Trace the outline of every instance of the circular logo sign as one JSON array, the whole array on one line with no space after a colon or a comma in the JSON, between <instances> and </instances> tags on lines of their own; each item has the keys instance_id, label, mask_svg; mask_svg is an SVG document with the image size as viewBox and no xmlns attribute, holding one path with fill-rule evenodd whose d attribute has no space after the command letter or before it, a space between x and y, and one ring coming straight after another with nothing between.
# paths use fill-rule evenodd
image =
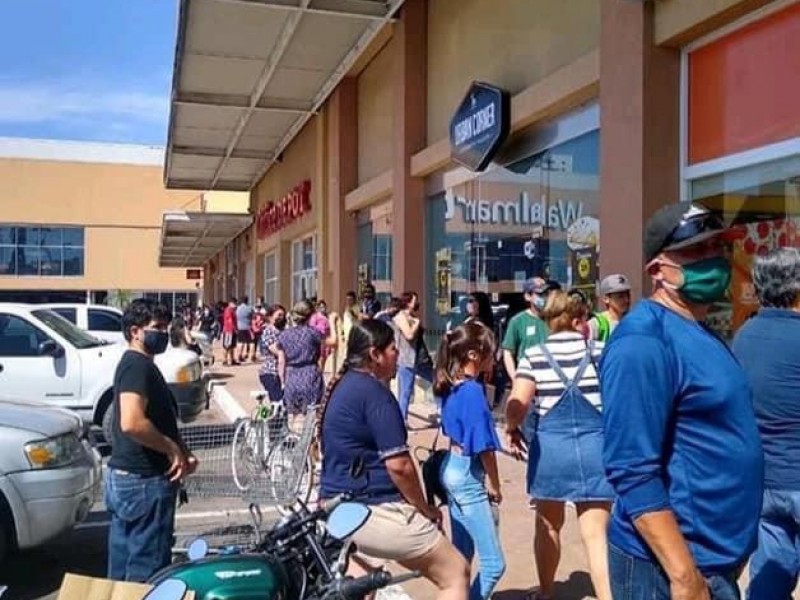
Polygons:
<instances>
[{"instance_id":1,"label":"circular logo sign","mask_svg":"<svg viewBox=\"0 0 800 600\"><path fill-rule=\"evenodd\" d=\"M581 278L584 279L588 278L591 268L590 260L587 258L581 258L578 262L578 272Z\"/></svg>"}]
</instances>

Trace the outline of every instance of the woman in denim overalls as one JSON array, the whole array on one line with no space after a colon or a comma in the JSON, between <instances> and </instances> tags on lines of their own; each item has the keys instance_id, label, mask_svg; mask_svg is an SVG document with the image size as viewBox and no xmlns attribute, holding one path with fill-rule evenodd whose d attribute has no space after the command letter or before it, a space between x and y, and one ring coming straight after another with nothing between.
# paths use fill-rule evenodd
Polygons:
<instances>
[{"instance_id":1,"label":"woman in denim overalls","mask_svg":"<svg viewBox=\"0 0 800 600\"><path fill-rule=\"evenodd\" d=\"M542 315L551 331L545 344L530 349L519 364L507 408L507 429L512 447L519 450L523 444L519 430L532 403L535 427L528 451L528 493L536 500L537 512L534 550L540 582L539 599L551 598L554 579L560 556L560 531L563 524L565 502L575 503L581 533L588 556L591 577L598 600L611 600L608 574L606 532L613 492L605 477L602 461L603 431L597 364L603 343L586 341L583 333L589 308L581 295L555 291L550 293Z\"/></svg>"},{"instance_id":2,"label":"woman in denim overalls","mask_svg":"<svg viewBox=\"0 0 800 600\"><path fill-rule=\"evenodd\" d=\"M446 489L451 520L453 543L470 564L476 551L480 566L471 586L469 600L487 600L505 571L505 561L498 534L494 513L502 498L496 456L500 444L480 375L493 369L495 342L492 331L476 320L461 325L447 333L439 348L433 393L442 398L442 430L450 439L450 450L443 462L440 474L442 486Z\"/></svg>"}]
</instances>

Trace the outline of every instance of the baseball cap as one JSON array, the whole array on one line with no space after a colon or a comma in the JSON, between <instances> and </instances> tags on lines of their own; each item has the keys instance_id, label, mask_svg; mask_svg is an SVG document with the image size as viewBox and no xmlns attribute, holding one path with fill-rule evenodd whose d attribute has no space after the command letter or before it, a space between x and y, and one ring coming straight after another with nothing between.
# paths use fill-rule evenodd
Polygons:
<instances>
[{"instance_id":1,"label":"baseball cap","mask_svg":"<svg viewBox=\"0 0 800 600\"><path fill-rule=\"evenodd\" d=\"M652 215L645 228L643 243L645 258L648 263L664 250L675 250L691 246L718 235L727 229L719 216L704 209L687 202L682 202L664 206Z\"/></svg>"},{"instance_id":2,"label":"baseball cap","mask_svg":"<svg viewBox=\"0 0 800 600\"><path fill-rule=\"evenodd\" d=\"M534 278L527 280L523 287L523 292L526 294L533 294L542 295L554 290L560 290L561 286L557 281L551 280L546 280L539 278Z\"/></svg>"},{"instance_id":3,"label":"baseball cap","mask_svg":"<svg viewBox=\"0 0 800 600\"><path fill-rule=\"evenodd\" d=\"M628 278L621 274L611 274L602 279L599 288L599 294L601 297L616 293L629 292L631 288Z\"/></svg>"}]
</instances>

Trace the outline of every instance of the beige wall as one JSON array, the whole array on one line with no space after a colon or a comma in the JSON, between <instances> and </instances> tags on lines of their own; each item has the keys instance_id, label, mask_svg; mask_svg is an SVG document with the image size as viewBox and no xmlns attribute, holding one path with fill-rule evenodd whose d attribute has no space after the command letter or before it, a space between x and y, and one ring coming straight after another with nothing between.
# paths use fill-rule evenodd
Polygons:
<instances>
[{"instance_id":1,"label":"beige wall","mask_svg":"<svg viewBox=\"0 0 800 600\"><path fill-rule=\"evenodd\" d=\"M472 80L482 80L506 89L514 95L547 75L583 56L598 46L600 21L599 3L595 0L435 0L428 3L428 92L427 142L431 144L448 135L449 120Z\"/></svg>"},{"instance_id":2,"label":"beige wall","mask_svg":"<svg viewBox=\"0 0 800 600\"><path fill-rule=\"evenodd\" d=\"M392 166L392 135L394 102L393 89L393 44L391 40L375 57L361 74L357 82L358 181L359 185L381 174Z\"/></svg>"},{"instance_id":3,"label":"beige wall","mask_svg":"<svg viewBox=\"0 0 800 600\"><path fill-rule=\"evenodd\" d=\"M0 223L7 224L85 225L85 276L68 278L0 277L0 289L11 290L58 289L127 290L195 290L195 281L186 280L184 269L165 269L158 266L161 221L164 210L199 210L200 192L164 190L161 165L150 166L9 159L0 159Z\"/></svg>"},{"instance_id":4,"label":"beige wall","mask_svg":"<svg viewBox=\"0 0 800 600\"><path fill-rule=\"evenodd\" d=\"M654 40L656 44L682 45L715 29L725 25L758 8L773 3L769 0L671 0L664 2L655 3L655 23Z\"/></svg>"},{"instance_id":5,"label":"beige wall","mask_svg":"<svg viewBox=\"0 0 800 600\"><path fill-rule=\"evenodd\" d=\"M251 254L256 262L256 296L262 295L264 283L262 261L257 258L275 251L279 267L279 287L280 301L284 304L289 304L291 292L291 242L313 232L320 232L324 213L325 189L321 166L323 159L324 123L322 114L310 120L286 150L281 163L273 165L251 193L251 211L257 215L259 209L271 201L279 200L296 186L306 179L311 181L311 212L278 232L262 240L257 240L255 223L251 229L251 236L254 241ZM318 242L319 285L323 283L322 273L323 241L320 235ZM239 278L242 282L245 274L239 273Z\"/></svg>"}]
</instances>

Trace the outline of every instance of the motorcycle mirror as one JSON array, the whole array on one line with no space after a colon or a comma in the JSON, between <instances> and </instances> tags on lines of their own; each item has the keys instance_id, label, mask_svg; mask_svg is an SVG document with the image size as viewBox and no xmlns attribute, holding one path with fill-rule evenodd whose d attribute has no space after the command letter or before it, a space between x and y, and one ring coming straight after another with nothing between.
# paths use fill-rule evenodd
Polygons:
<instances>
[{"instance_id":1,"label":"motorcycle mirror","mask_svg":"<svg viewBox=\"0 0 800 600\"><path fill-rule=\"evenodd\" d=\"M338 505L331 513L328 518L326 525L327 532L336 539L342 540L352 535L362 527L369 517L371 513L370 509L365 505L358 503L349 502Z\"/></svg>"},{"instance_id":2,"label":"motorcycle mirror","mask_svg":"<svg viewBox=\"0 0 800 600\"><path fill-rule=\"evenodd\" d=\"M187 553L188 558L192 561L202 559L208 554L209 546L206 540L201 538L198 538L189 545Z\"/></svg>"},{"instance_id":3,"label":"motorcycle mirror","mask_svg":"<svg viewBox=\"0 0 800 600\"><path fill-rule=\"evenodd\" d=\"M187 592L188 587L186 583L177 579L167 579L158 585L145 595L143 600L182 600Z\"/></svg>"}]
</instances>

